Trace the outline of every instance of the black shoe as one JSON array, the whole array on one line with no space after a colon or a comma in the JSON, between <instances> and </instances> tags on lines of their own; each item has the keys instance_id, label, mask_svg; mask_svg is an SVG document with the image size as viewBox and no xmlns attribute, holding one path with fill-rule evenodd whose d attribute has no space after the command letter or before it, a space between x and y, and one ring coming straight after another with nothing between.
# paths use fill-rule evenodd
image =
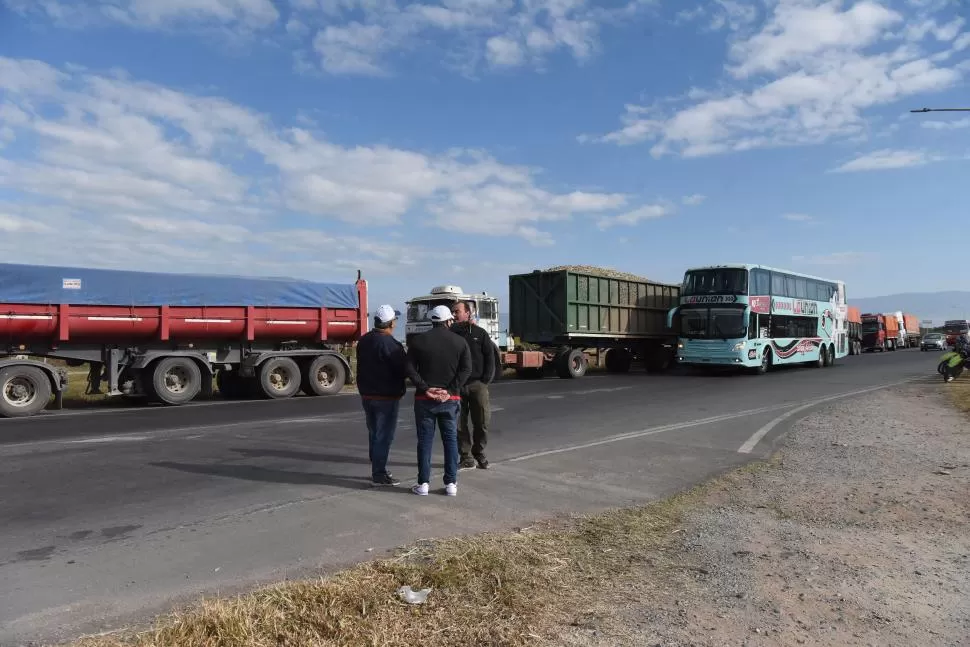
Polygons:
<instances>
[{"instance_id":1,"label":"black shoe","mask_svg":"<svg viewBox=\"0 0 970 647\"><path fill-rule=\"evenodd\" d=\"M471 458L466 458L461 460L459 466L459 470L463 470L474 469L476 468L476 461Z\"/></svg>"},{"instance_id":2,"label":"black shoe","mask_svg":"<svg viewBox=\"0 0 970 647\"><path fill-rule=\"evenodd\" d=\"M476 457L477 467L479 469L489 469L489 464L488 459L483 456L479 456L481 457Z\"/></svg>"},{"instance_id":3,"label":"black shoe","mask_svg":"<svg viewBox=\"0 0 970 647\"><path fill-rule=\"evenodd\" d=\"M373 485L378 486L396 486L400 484L400 480L395 479L389 472L382 477L377 478L372 481Z\"/></svg>"}]
</instances>

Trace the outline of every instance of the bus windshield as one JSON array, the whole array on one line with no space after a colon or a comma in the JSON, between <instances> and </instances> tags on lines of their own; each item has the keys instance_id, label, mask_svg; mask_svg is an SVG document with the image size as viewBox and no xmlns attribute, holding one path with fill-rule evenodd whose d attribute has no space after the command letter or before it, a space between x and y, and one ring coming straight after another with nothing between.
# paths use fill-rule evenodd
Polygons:
<instances>
[{"instance_id":1,"label":"bus windshield","mask_svg":"<svg viewBox=\"0 0 970 647\"><path fill-rule=\"evenodd\" d=\"M959 325L961 324L957 324L955 325L947 325L944 330L947 335L959 335L968 332L968 324Z\"/></svg>"},{"instance_id":2,"label":"bus windshield","mask_svg":"<svg viewBox=\"0 0 970 647\"><path fill-rule=\"evenodd\" d=\"M748 291L747 270L734 268L722 268L718 269L693 270L686 273L682 288L681 295L686 296L715 294L734 295L746 295Z\"/></svg>"},{"instance_id":3,"label":"bus windshield","mask_svg":"<svg viewBox=\"0 0 970 647\"><path fill-rule=\"evenodd\" d=\"M681 309L681 333L683 337L694 339L735 339L745 337L747 333L743 307L715 307L711 308L695 307L686 307Z\"/></svg>"}]
</instances>

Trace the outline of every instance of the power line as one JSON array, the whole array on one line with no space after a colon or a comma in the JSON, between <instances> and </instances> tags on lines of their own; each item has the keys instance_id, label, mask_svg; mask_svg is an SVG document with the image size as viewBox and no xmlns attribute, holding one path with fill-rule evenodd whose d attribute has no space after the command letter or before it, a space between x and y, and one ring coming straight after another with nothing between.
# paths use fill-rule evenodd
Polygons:
<instances>
[{"instance_id":1,"label":"power line","mask_svg":"<svg viewBox=\"0 0 970 647\"><path fill-rule=\"evenodd\" d=\"M940 112L970 112L970 108L924 108L920 109L909 110L912 113Z\"/></svg>"}]
</instances>

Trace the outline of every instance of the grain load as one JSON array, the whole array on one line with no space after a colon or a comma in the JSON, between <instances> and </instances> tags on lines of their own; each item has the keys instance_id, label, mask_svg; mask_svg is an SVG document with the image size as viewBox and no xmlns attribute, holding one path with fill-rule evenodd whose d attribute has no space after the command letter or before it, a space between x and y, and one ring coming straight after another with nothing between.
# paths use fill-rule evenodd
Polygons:
<instances>
[{"instance_id":1,"label":"grain load","mask_svg":"<svg viewBox=\"0 0 970 647\"><path fill-rule=\"evenodd\" d=\"M567 271L594 275L608 278L632 281L650 282L650 279L629 273L603 267L583 265L563 265L549 268L545 272Z\"/></svg>"}]
</instances>

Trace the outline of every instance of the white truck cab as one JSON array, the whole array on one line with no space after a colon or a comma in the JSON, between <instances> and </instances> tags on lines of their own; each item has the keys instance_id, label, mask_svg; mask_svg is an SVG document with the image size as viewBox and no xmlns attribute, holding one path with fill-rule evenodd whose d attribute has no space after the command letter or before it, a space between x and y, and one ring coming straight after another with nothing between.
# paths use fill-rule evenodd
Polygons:
<instances>
[{"instance_id":1,"label":"white truck cab","mask_svg":"<svg viewBox=\"0 0 970 647\"><path fill-rule=\"evenodd\" d=\"M450 308L459 301L468 305L471 311L472 321L487 331L494 343L500 348L508 348L508 332L500 330L498 307L498 299L483 292L475 294L465 293L460 286L452 285L433 286L429 294L412 298L406 302L407 307L405 333L406 337L429 330L432 326L427 314L431 309L439 305L445 305Z\"/></svg>"}]
</instances>

